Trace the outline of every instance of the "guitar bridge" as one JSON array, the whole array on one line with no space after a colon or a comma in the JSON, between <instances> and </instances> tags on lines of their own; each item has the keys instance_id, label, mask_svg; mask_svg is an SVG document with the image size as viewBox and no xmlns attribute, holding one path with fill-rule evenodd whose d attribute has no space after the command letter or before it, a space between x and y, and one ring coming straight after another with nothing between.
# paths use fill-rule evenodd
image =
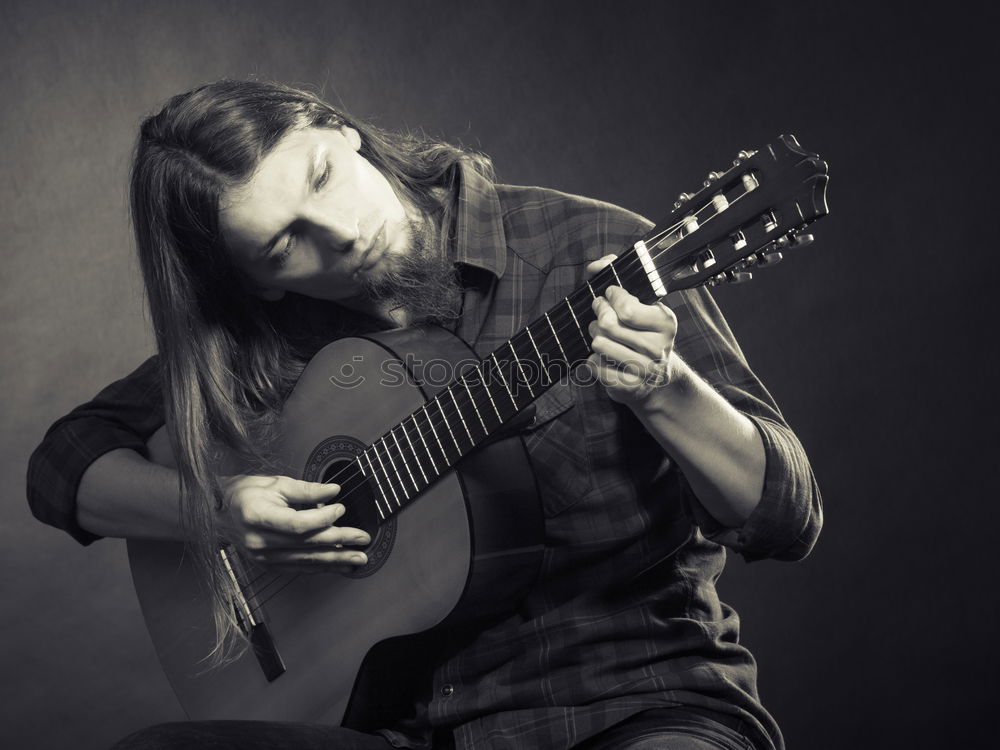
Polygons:
<instances>
[{"instance_id":1,"label":"guitar bridge","mask_svg":"<svg viewBox=\"0 0 1000 750\"><path fill-rule=\"evenodd\" d=\"M246 576L237 555L230 555L224 547L218 550L232 585L232 604L237 623L250 642L252 650L266 679L271 682L287 671L270 630L261 617L262 609L251 591L241 583L241 575L244 580Z\"/></svg>"}]
</instances>

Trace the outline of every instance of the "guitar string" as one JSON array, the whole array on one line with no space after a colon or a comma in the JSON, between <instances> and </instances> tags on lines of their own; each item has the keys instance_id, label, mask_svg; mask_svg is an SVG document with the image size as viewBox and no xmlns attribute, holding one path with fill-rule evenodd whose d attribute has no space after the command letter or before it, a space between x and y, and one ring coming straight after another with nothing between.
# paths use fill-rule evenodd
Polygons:
<instances>
[{"instance_id":1,"label":"guitar string","mask_svg":"<svg viewBox=\"0 0 1000 750\"><path fill-rule=\"evenodd\" d=\"M651 259L655 261L670 251L673 246L681 237L667 245L660 248L662 242L673 237L676 231L682 228L693 219L698 220L698 228L695 232L699 231L712 220L720 216L733 205L751 193L754 189L747 189L738 195L734 196L732 200L728 200L728 205L723 210L717 210L712 202L705 203L702 207L691 213L686 215L672 225L644 240L652 245L646 244ZM558 312L552 314L563 319L558 327L552 320L554 330L557 336L561 333L573 333L575 329L579 330L576 320L569 312L564 311L560 304ZM436 417L430 417L429 421L433 431L440 428L442 433L447 431L457 441L454 434L448 427L448 417L454 418L461 415L461 410L456 407L452 408L445 405L441 421L435 422ZM263 590L271 586L283 576L287 575L289 579L279 588L272 592L253 609L258 610L271 601L302 574L297 573L289 574L278 574L260 590ZM619 271L624 274L630 274L640 270L646 273L641 260L638 256L628 260L620 269L616 267L613 271ZM335 483L335 479L342 484L364 476L364 472L359 469L352 474L342 478L339 474L328 479L323 483ZM394 468L395 472L400 483L405 502L410 502L409 491L405 489L405 482L402 475ZM376 457L380 457L378 444L385 442L386 435L382 435L365 450L373 449ZM355 491L363 486L363 484L349 491L342 496L337 496L337 502L341 502L350 496ZM453 385L464 380L464 376L455 381L444 389L432 400L436 399ZM246 585L253 586L267 574L267 570ZM398 507L394 511L386 498L386 503L390 509L390 516L403 507L403 503L397 503ZM387 470L383 470L387 483L392 484L396 481L390 476ZM357 466L359 459L344 467L341 473ZM415 450L412 457L413 462L419 467L421 466ZM390 455L390 450L385 447L383 455L387 457ZM446 462L452 463L448 457L446 452L442 449ZM516 416L524 407L519 407L512 416ZM702 212L710 212L706 219L702 216ZM417 490L418 494L427 488L426 486ZM455 464L463 456L459 455L455 460ZM473 442L469 449L474 448L477 443ZM379 488L375 487L372 494L377 493ZM400 450L401 456L408 452ZM599 274L608 270L606 266ZM490 393L489 388L485 386L488 395ZM426 453L430 456L429 446ZM475 407L475 401L469 400ZM507 343L502 346L511 344L509 339ZM401 460L406 461L405 455ZM392 434L391 429L387 435ZM483 439L489 435L487 432Z\"/></svg>"}]
</instances>

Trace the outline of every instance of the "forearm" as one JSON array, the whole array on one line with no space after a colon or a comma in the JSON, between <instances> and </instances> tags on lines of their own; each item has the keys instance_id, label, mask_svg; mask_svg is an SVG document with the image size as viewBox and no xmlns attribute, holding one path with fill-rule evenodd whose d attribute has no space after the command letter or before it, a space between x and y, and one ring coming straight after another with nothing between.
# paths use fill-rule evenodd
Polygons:
<instances>
[{"instance_id":1,"label":"forearm","mask_svg":"<svg viewBox=\"0 0 1000 750\"><path fill-rule=\"evenodd\" d=\"M741 526L761 501L766 467L766 457L763 442L754 424L720 395L675 353L669 383L653 390L642 400L629 405L650 434L679 465L699 502L721 525L732 528Z\"/></svg>"},{"instance_id":2,"label":"forearm","mask_svg":"<svg viewBox=\"0 0 1000 750\"><path fill-rule=\"evenodd\" d=\"M134 450L118 449L104 454L93 462L81 478L77 493L77 522L86 530L102 536L176 540L185 538L181 524L179 478L176 470L150 462Z\"/></svg>"}]
</instances>

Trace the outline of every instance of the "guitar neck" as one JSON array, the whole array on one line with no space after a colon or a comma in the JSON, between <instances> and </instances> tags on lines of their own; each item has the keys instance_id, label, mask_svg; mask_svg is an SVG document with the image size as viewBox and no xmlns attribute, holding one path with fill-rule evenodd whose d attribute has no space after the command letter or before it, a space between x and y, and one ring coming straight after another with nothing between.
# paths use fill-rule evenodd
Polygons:
<instances>
[{"instance_id":1,"label":"guitar neck","mask_svg":"<svg viewBox=\"0 0 1000 750\"><path fill-rule=\"evenodd\" d=\"M592 302L613 284L622 287L647 304L671 291L750 279L751 270L777 262L785 251L808 244L812 237L796 233L826 213L827 163L803 150L794 137L785 135L758 151L740 153L726 172L711 172L698 193L680 195L673 212L650 233L583 285L478 363L470 363L449 385L364 450L355 463L372 490L379 517L384 520L402 508L471 451L499 433L527 407L590 355L589 324L593 321Z\"/></svg>"},{"instance_id":2,"label":"guitar neck","mask_svg":"<svg viewBox=\"0 0 1000 750\"><path fill-rule=\"evenodd\" d=\"M355 463L369 482L380 519L384 520L403 508L446 471L454 466L466 455L501 432L543 393L568 376L571 370L591 354L588 326L595 318L591 303L613 285L621 286L646 303L657 298L657 277L648 275L641 256L645 247L639 243L519 332L478 363L471 363L447 386L364 450Z\"/></svg>"}]
</instances>

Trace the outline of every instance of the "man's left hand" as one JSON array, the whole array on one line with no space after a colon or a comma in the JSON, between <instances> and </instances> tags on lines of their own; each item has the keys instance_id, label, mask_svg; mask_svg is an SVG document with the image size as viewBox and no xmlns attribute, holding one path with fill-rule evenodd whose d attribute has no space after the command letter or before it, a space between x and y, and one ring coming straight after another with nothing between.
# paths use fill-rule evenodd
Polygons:
<instances>
[{"instance_id":1,"label":"man's left hand","mask_svg":"<svg viewBox=\"0 0 1000 750\"><path fill-rule=\"evenodd\" d=\"M622 403L631 404L642 401L653 391L670 383L679 367L679 359L673 350L677 326L676 316L668 307L659 302L650 305L642 303L635 296L618 286L612 286L593 302L593 310L598 318L589 325L593 352L588 361L612 399ZM590 264L587 271L594 273L609 262L606 258Z\"/></svg>"}]
</instances>

